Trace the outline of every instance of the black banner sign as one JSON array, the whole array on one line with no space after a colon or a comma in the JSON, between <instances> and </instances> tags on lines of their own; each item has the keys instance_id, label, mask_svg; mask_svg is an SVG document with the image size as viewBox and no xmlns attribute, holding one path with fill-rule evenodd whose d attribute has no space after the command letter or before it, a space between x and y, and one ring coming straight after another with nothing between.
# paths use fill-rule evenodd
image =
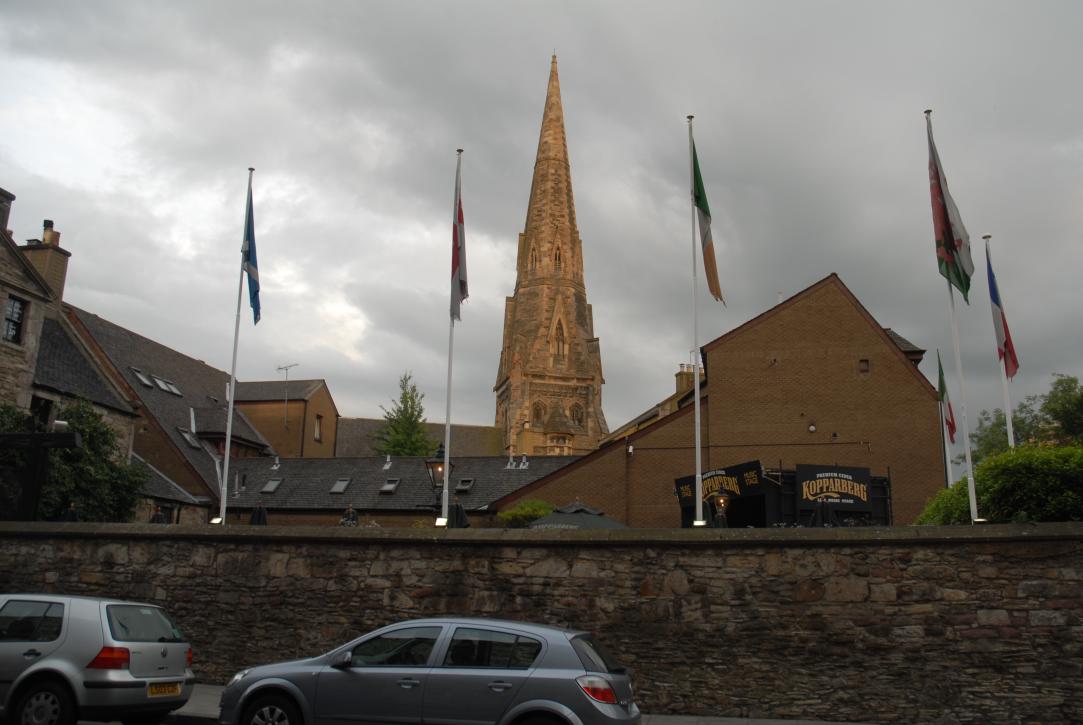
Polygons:
<instances>
[{"instance_id":1,"label":"black banner sign","mask_svg":"<svg viewBox=\"0 0 1083 725\"><path fill-rule=\"evenodd\" d=\"M805 510L814 509L825 504L839 510L856 511L871 511L870 492L871 475L869 468L862 468L798 464L796 468L796 491L798 507Z\"/></svg>"},{"instance_id":2,"label":"black banner sign","mask_svg":"<svg viewBox=\"0 0 1083 725\"><path fill-rule=\"evenodd\" d=\"M757 460L707 472L702 474L704 499L720 491L736 497L762 493L763 478L761 462ZM676 494L681 506L695 506L695 476L686 476L675 481Z\"/></svg>"}]
</instances>

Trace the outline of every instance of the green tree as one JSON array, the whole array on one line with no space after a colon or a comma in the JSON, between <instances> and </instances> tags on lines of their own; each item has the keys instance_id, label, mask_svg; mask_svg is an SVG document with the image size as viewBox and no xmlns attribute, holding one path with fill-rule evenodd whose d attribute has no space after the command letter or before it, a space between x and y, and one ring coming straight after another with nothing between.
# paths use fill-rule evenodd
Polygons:
<instances>
[{"instance_id":1,"label":"green tree","mask_svg":"<svg viewBox=\"0 0 1083 725\"><path fill-rule=\"evenodd\" d=\"M979 516L995 523L1034 521L1083 521L1083 447L1025 445L987 458L975 470L975 484ZM966 482L964 478L938 494L927 506L917 520L918 524L957 524L971 522Z\"/></svg>"},{"instance_id":2,"label":"green tree","mask_svg":"<svg viewBox=\"0 0 1083 725\"><path fill-rule=\"evenodd\" d=\"M82 448L58 448L49 450L48 473L42 487L38 508L39 518L51 518L66 509L69 502L74 501L81 521L128 521L149 475L145 465L125 463L116 433L86 401L64 404L57 413L57 418L67 421L71 431L81 433ZM0 431L5 432L28 432L34 429L34 419L9 405L2 405L0 409ZM9 450L3 463L7 466L21 465L22 461L11 456Z\"/></svg>"},{"instance_id":3,"label":"green tree","mask_svg":"<svg viewBox=\"0 0 1083 725\"><path fill-rule=\"evenodd\" d=\"M1075 376L1055 374L1049 392L1044 395L1028 395L1014 410L1012 416L1014 438L1017 444L1063 445L1072 444L1083 444L1083 387ZM1008 450L1005 414L1001 408L992 411L982 410L978 417L976 429L970 434L972 458L975 466L988 457ZM953 460L957 464L962 463L964 456L960 455Z\"/></svg>"},{"instance_id":4,"label":"green tree","mask_svg":"<svg viewBox=\"0 0 1083 725\"><path fill-rule=\"evenodd\" d=\"M975 466L987 457L1009 450L1004 410L997 408L992 411L982 410L978 417L976 428L970 435L972 459ZM1039 441L1048 432L1050 420L1042 409L1046 396L1030 395L1018 404L1012 414L1013 430L1015 440L1018 444ZM956 464L962 463L965 457L961 454L954 459Z\"/></svg>"},{"instance_id":5,"label":"green tree","mask_svg":"<svg viewBox=\"0 0 1083 725\"><path fill-rule=\"evenodd\" d=\"M1083 444L1083 390L1077 377L1057 374L1049 392L1044 398L1041 410L1048 419L1056 424L1057 430L1051 435L1064 442Z\"/></svg>"},{"instance_id":6,"label":"green tree","mask_svg":"<svg viewBox=\"0 0 1083 725\"><path fill-rule=\"evenodd\" d=\"M534 499L525 499L506 511L499 512L497 517L507 528L524 528L537 519L547 515L555 509L554 505L542 500Z\"/></svg>"},{"instance_id":7,"label":"green tree","mask_svg":"<svg viewBox=\"0 0 1083 725\"><path fill-rule=\"evenodd\" d=\"M375 449L378 453L402 456L431 456L437 448L437 441L428 435L425 426L424 410L422 402L424 395L418 391L409 371L405 371L399 381L400 395L390 410L382 406L385 423L373 436L375 443Z\"/></svg>"}]
</instances>

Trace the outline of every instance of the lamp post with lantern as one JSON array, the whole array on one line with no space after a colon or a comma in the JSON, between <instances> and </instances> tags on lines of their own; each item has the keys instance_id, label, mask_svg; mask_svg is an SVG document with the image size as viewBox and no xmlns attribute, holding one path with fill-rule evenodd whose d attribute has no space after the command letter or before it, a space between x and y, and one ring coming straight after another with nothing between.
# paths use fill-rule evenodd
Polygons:
<instances>
[{"instance_id":1,"label":"lamp post with lantern","mask_svg":"<svg viewBox=\"0 0 1083 725\"><path fill-rule=\"evenodd\" d=\"M449 496L448 485L453 467L443 444L440 444L436 454L424 462L433 487L441 489L441 511L435 522L435 527L446 527L448 523L449 511Z\"/></svg>"}]
</instances>

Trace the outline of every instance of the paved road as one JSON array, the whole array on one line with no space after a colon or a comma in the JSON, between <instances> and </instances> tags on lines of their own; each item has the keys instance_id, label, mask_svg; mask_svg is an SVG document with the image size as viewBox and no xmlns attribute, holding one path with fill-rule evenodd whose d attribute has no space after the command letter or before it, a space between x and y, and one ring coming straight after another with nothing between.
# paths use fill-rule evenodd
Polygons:
<instances>
[{"instance_id":1,"label":"paved road","mask_svg":"<svg viewBox=\"0 0 1083 725\"><path fill-rule=\"evenodd\" d=\"M210 725L217 720L219 697L223 687L210 685L196 685L192 697L185 706L171 715L167 725ZM661 715L643 715L642 725L843 725L838 723L829 723L825 721L728 718L716 717Z\"/></svg>"}]
</instances>

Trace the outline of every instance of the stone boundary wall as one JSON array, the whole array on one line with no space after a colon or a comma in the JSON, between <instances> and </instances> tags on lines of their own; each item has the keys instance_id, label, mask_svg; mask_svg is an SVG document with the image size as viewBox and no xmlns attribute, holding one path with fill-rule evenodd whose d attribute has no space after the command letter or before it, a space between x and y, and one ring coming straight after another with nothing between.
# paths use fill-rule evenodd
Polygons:
<instances>
[{"instance_id":1,"label":"stone boundary wall","mask_svg":"<svg viewBox=\"0 0 1083 725\"><path fill-rule=\"evenodd\" d=\"M1083 524L847 529L558 531L363 529L0 523L0 590L104 595L160 602L171 611L192 640L200 681L221 684L243 666L316 654L379 625L422 615L464 614L539 621L594 631L633 670L638 703L647 713L902 723L1083 723Z\"/></svg>"}]
</instances>

